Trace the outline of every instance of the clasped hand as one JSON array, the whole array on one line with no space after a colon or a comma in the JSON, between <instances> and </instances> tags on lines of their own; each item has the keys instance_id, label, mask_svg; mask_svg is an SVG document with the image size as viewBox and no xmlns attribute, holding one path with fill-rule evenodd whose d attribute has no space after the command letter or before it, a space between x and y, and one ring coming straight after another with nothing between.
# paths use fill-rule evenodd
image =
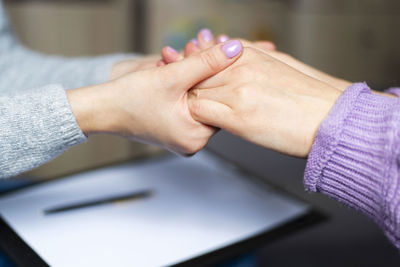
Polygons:
<instances>
[{"instance_id":1,"label":"clasped hand","mask_svg":"<svg viewBox=\"0 0 400 267\"><path fill-rule=\"evenodd\" d=\"M313 78L278 59L285 59L294 65L298 63L281 53L274 51L273 47L267 44L242 41L244 45L244 51L240 58L233 64L219 73L198 84L189 92L188 99L189 108L193 118L201 123L223 129L256 144L290 155L300 157L306 157L310 151L319 126L330 110L341 93L340 89L318 79ZM207 45L199 34L199 43L195 49L190 42L186 47L186 56L197 53L202 49L206 49ZM178 56L174 56L164 49L163 53L164 61L179 60ZM302 67L307 71L317 73L315 69ZM335 84L339 88L344 82L337 80ZM329 79L328 75L318 77Z\"/></svg>"},{"instance_id":2,"label":"clasped hand","mask_svg":"<svg viewBox=\"0 0 400 267\"><path fill-rule=\"evenodd\" d=\"M85 134L105 133L114 134L161 146L181 154L192 154L203 148L217 129L221 128L257 144L293 156L304 157L308 155L316 133L320 124L348 83L326 75L293 59L275 50L274 45L268 42L259 42L253 43L243 40L230 40L225 36L220 36L216 45L210 31L204 30L198 34L197 39L187 44L183 56L170 48L163 48L162 59L156 68L156 59L151 57L134 64L134 70L131 63L126 62L116 65L112 72L110 81L106 83L68 91L67 94L74 114L80 127Z\"/></svg>"},{"instance_id":3,"label":"clasped hand","mask_svg":"<svg viewBox=\"0 0 400 267\"><path fill-rule=\"evenodd\" d=\"M129 64L125 63L118 66L117 71L112 71L110 81L102 84L66 91L73 112L80 127L85 134L89 135L99 133L105 133L119 135L152 144L161 146L184 155L195 153L204 147L209 139L216 132L215 128L192 119L188 106L188 91L194 86L204 80L216 74L237 60L242 50L241 42L233 41L224 44L220 44L190 56L178 62L159 67L153 61L154 67L144 64L140 70L129 72Z\"/></svg>"}]
</instances>

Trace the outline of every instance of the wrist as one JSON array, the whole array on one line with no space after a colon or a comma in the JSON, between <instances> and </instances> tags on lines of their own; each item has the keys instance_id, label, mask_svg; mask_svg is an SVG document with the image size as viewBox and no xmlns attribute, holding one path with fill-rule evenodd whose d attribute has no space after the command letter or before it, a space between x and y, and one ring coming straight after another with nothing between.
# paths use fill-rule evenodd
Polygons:
<instances>
[{"instance_id":1,"label":"wrist","mask_svg":"<svg viewBox=\"0 0 400 267\"><path fill-rule=\"evenodd\" d=\"M107 89L112 85L108 82L102 84L75 89L67 91L67 95L72 111L81 130L87 135L98 133L112 133L112 124L113 121L111 117L113 113L110 106L110 102L111 102L109 94L112 90Z\"/></svg>"},{"instance_id":2,"label":"wrist","mask_svg":"<svg viewBox=\"0 0 400 267\"><path fill-rule=\"evenodd\" d=\"M311 135L308 135L312 138L308 140L306 152L303 156L304 157L308 156L312 148L312 146L315 141L315 139L323 121L327 118L329 114L335 105L338 99L343 92L339 89L335 87L328 85L325 85L317 87L323 94L319 95L318 101L314 101L314 104L309 106L313 108L309 113L312 119L312 126L305 124L311 131Z\"/></svg>"},{"instance_id":3,"label":"wrist","mask_svg":"<svg viewBox=\"0 0 400 267\"><path fill-rule=\"evenodd\" d=\"M343 92L344 91L350 86L354 83L329 75L327 75L326 79L326 83L335 88Z\"/></svg>"},{"instance_id":4,"label":"wrist","mask_svg":"<svg viewBox=\"0 0 400 267\"><path fill-rule=\"evenodd\" d=\"M116 79L122 76L123 76L123 74L127 72L126 61L119 61L121 62L116 62L112 67L110 73L109 80L111 81Z\"/></svg>"},{"instance_id":5,"label":"wrist","mask_svg":"<svg viewBox=\"0 0 400 267\"><path fill-rule=\"evenodd\" d=\"M348 87L352 85L353 83L348 81L337 78L336 79L334 86L336 88L342 91L345 91Z\"/></svg>"}]
</instances>

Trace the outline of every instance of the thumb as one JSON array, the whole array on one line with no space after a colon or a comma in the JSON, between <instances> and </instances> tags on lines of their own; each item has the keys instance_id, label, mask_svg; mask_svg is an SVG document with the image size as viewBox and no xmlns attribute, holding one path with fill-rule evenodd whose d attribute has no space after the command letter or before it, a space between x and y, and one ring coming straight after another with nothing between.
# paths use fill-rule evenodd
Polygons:
<instances>
[{"instance_id":1,"label":"thumb","mask_svg":"<svg viewBox=\"0 0 400 267\"><path fill-rule=\"evenodd\" d=\"M231 128L230 125L233 125L233 113L230 107L224 104L214 101L206 99L198 99L195 94L189 93L188 104L191 115L193 119L204 124L218 128L227 129Z\"/></svg>"},{"instance_id":2,"label":"thumb","mask_svg":"<svg viewBox=\"0 0 400 267\"><path fill-rule=\"evenodd\" d=\"M255 40L254 45L264 50L269 51L274 51L276 50L276 46L273 42L267 41L256 41Z\"/></svg>"},{"instance_id":3,"label":"thumb","mask_svg":"<svg viewBox=\"0 0 400 267\"><path fill-rule=\"evenodd\" d=\"M173 78L171 85L181 89L188 90L195 85L204 80L218 73L236 61L242 53L243 47L240 41L236 40L233 40L216 45L184 59L170 64L164 67L167 76Z\"/></svg>"}]
</instances>

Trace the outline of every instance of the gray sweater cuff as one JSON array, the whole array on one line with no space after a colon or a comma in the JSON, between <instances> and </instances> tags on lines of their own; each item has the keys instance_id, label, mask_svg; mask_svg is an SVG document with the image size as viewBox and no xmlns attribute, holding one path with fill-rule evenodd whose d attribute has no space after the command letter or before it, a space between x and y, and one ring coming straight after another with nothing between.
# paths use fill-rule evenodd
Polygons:
<instances>
[{"instance_id":1,"label":"gray sweater cuff","mask_svg":"<svg viewBox=\"0 0 400 267\"><path fill-rule=\"evenodd\" d=\"M20 173L34 168L48 161L57 156L72 146L86 141L87 139L79 127L71 110L64 88L60 85L50 85L36 89L32 89L23 93L24 94L0 96L0 124L2 128L0 135L0 177L4 178L16 175Z\"/></svg>"}]
</instances>

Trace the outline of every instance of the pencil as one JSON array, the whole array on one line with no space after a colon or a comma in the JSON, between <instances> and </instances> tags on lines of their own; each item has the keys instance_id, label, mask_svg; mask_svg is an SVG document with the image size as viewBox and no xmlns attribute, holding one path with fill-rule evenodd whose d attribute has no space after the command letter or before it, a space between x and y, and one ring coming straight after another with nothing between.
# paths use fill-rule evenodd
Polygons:
<instances>
[{"instance_id":1,"label":"pencil","mask_svg":"<svg viewBox=\"0 0 400 267\"><path fill-rule=\"evenodd\" d=\"M46 209L43 211L45 215L49 215L57 213L69 211L79 209L92 207L107 204L121 202L137 200L146 198L152 195L152 192L149 190L144 190L142 191L137 191L125 194L98 199L84 201L77 203L68 204L56 207Z\"/></svg>"}]
</instances>

